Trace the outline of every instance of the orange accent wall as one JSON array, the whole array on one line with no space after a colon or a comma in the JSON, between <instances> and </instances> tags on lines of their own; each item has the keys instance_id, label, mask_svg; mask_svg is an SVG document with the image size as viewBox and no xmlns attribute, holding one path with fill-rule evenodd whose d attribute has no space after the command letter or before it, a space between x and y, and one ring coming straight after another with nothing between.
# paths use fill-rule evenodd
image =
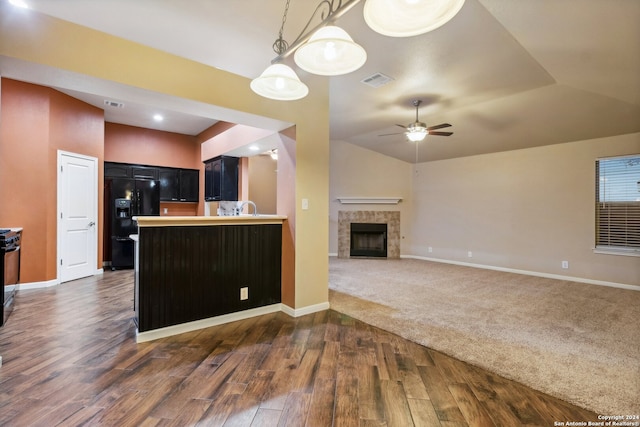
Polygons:
<instances>
[{"instance_id":1,"label":"orange accent wall","mask_svg":"<svg viewBox=\"0 0 640 427\"><path fill-rule=\"evenodd\" d=\"M194 216L198 215L198 203L180 202L160 202L160 216Z\"/></svg>"},{"instance_id":2,"label":"orange accent wall","mask_svg":"<svg viewBox=\"0 0 640 427\"><path fill-rule=\"evenodd\" d=\"M102 172L104 132L104 118L101 110L49 88L3 78L0 82L0 201L0 227L23 227L21 270L20 282L25 283L55 280L57 276L57 149L98 158L99 167L98 210L98 256L95 267L102 268Z\"/></svg>"},{"instance_id":3,"label":"orange accent wall","mask_svg":"<svg viewBox=\"0 0 640 427\"><path fill-rule=\"evenodd\" d=\"M200 146L195 137L193 136L142 128L106 122L105 127L105 161L140 164L145 165L195 169L203 169L203 165L200 159Z\"/></svg>"}]
</instances>

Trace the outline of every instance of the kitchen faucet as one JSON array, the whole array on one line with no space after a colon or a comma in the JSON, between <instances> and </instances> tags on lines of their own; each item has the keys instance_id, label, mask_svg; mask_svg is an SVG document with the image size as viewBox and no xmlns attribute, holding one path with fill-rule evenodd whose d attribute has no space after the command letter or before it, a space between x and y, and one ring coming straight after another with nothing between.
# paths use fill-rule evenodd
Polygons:
<instances>
[{"instance_id":1,"label":"kitchen faucet","mask_svg":"<svg viewBox=\"0 0 640 427\"><path fill-rule=\"evenodd\" d=\"M245 201L240 204L238 211L241 212L245 205L249 204L253 206L254 212L253 211L253 216L258 216L256 204L252 201L248 200L250 201Z\"/></svg>"}]
</instances>

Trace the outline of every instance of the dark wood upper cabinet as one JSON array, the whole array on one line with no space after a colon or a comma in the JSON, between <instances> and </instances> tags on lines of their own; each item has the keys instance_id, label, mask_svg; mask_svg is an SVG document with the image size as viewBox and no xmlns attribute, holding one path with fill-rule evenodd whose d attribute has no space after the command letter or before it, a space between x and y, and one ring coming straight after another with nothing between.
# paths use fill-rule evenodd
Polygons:
<instances>
[{"instance_id":1,"label":"dark wood upper cabinet","mask_svg":"<svg viewBox=\"0 0 640 427\"><path fill-rule=\"evenodd\" d=\"M179 170L172 168L160 168L159 172L160 190L160 201L179 201L180 192L179 181Z\"/></svg>"},{"instance_id":2,"label":"dark wood upper cabinet","mask_svg":"<svg viewBox=\"0 0 640 427\"><path fill-rule=\"evenodd\" d=\"M199 198L199 170L184 169L179 170L179 195L180 201L197 202Z\"/></svg>"},{"instance_id":3,"label":"dark wood upper cabinet","mask_svg":"<svg viewBox=\"0 0 640 427\"><path fill-rule=\"evenodd\" d=\"M104 165L104 177L125 178L132 178L132 174L131 165L121 163L105 162Z\"/></svg>"},{"instance_id":4,"label":"dark wood upper cabinet","mask_svg":"<svg viewBox=\"0 0 640 427\"><path fill-rule=\"evenodd\" d=\"M191 169L159 168L160 192L160 201L167 201L192 202L197 202L199 197L199 171Z\"/></svg>"},{"instance_id":5,"label":"dark wood upper cabinet","mask_svg":"<svg viewBox=\"0 0 640 427\"><path fill-rule=\"evenodd\" d=\"M231 201L238 201L238 195L239 157L221 156L209 160L205 162L205 201L218 201L222 200Z\"/></svg>"},{"instance_id":6,"label":"dark wood upper cabinet","mask_svg":"<svg viewBox=\"0 0 640 427\"><path fill-rule=\"evenodd\" d=\"M149 166L112 162L104 162L104 176L114 178L152 179L160 181L160 201L189 202L198 202L199 196L199 170Z\"/></svg>"},{"instance_id":7,"label":"dark wood upper cabinet","mask_svg":"<svg viewBox=\"0 0 640 427\"><path fill-rule=\"evenodd\" d=\"M132 174L132 178L139 179L144 179L159 180L158 172L158 167L143 166L135 165L131 165Z\"/></svg>"}]
</instances>

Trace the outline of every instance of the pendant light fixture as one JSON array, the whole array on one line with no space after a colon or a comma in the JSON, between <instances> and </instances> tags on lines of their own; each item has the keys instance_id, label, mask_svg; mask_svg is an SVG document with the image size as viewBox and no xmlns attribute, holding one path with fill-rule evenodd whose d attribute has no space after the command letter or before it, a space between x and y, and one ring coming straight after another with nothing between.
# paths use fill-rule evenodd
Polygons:
<instances>
[{"instance_id":1,"label":"pendant light fixture","mask_svg":"<svg viewBox=\"0 0 640 427\"><path fill-rule=\"evenodd\" d=\"M366 0L364 7L364 18L369 27L380 34L393 37L410 37L431 31L441 26L453 18L463 6L465 0Z\"/></svg>"},{"instance_id":2,"label":"pendant light fixture","mask_svg":"<svg viewBox=\"0 0 640 427\"><path fill-rule=\"evenodd\" d=\"M366 61L367 57L367 53L360 45L356 44L346 31L336 26L330 25L321 28L314 33L307 42L295 51L294 58L295 62L301 69L314 74L328 76L332 76L346 74L354 71L361 67Z\"/></svg>"},{"instance_id":3,"label":"pendant light fixture","mask_svg":"<svg viewBox=\"0 0 640 427\"><path fill-rule=\"evenodd\" d=\"M347 32L333 23L362 0L320 0L311 17L291 46L284 40L282 35L288 12L290 0L287 0L278 39L273 43L273 49L278 55L264 72L250 83L251 89L259 95L275 100L293 100L302 98L308 94L308 88L298 77L292 68L282 63L289 55L294 54L294 60L298 67L310 73L326 76L335 76L352 72L360 68L367 60L367 54L364 48L353 41ZM364 18L370 28L381 34L394 37L407 37L422 34L440 27L454 17L462 7L465 0L366 0L364 7ZM307 31L314 19L318 14L322 21L312 29ZM425 133L419 140L424 139Z\"/></svg>"},{"instance_id":4,"label":"pendant light fixture","mask_svg":"<svg viewBox=\"0 0 640 427\"><path fill-rule=\"evenodd\" d=\"M305 97L308 93L308 87L300 80L295 72L291 67L277 61L271 65L257 78L251 81L250 88L257 94L270 99L279 100L296 100ZM278 59L289 47L283 36L283 31L289 6L290 0L287 0L281 26L279 31L279 35L272 47L278 55Z\"/></svg>"},{"instance_id":5,"label":"pendant light fixture","mask_svg":"<svg viewBox=\"0 0 640 427\"><path fill-rule=\"evenodd\" d=\"M278 63L270 65L258 78L251 81L250 86L254 92L264 97L276 100L296 100L305 97L308 93L308 87L300 81L294 70L285 64Z\"/></svg>"}]
</instances>

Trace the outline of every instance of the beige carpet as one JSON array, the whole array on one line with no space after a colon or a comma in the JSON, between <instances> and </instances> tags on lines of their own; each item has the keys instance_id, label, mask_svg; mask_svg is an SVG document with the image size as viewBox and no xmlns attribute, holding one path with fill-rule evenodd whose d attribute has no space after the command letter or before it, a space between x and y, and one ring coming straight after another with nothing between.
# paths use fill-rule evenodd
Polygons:
<instances>
[{"instance_id":1,"label":"beige carpet","mask_svg":"<svg viewBox=\"0 0 640 427\"><path fill-rule=\"evenodd\" d=\"M411 259L340 259L331 257L329 264L330 308L414 341L601 414L612 415L640 414L640 292Z\"/></svg>"}]
</instances>

